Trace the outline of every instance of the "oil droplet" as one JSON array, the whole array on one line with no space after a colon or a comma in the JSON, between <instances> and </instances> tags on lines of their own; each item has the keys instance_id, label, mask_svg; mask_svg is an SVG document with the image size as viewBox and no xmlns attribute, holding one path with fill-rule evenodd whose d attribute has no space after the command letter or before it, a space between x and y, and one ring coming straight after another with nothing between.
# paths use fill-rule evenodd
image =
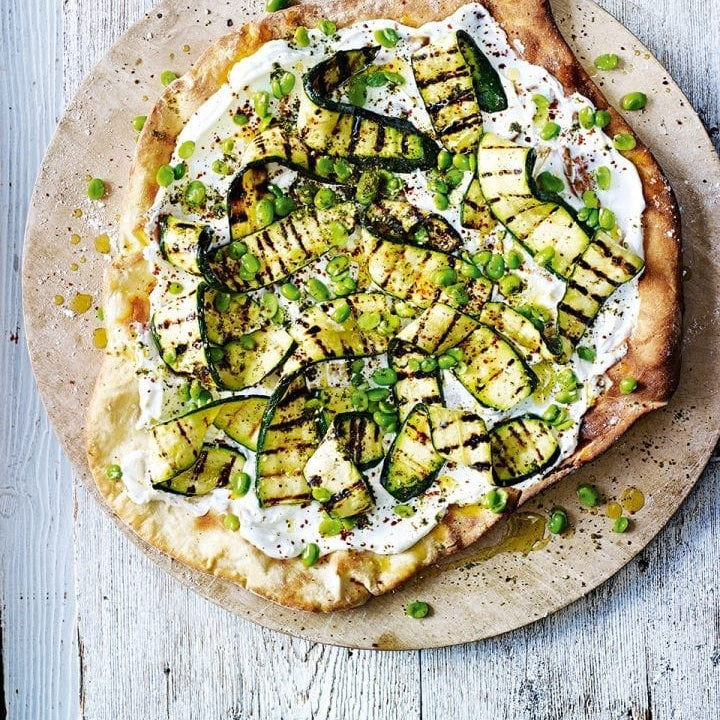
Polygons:
<instances>
[{"instance_id":1,"label":"oil droplet","mask_svg":"<svg viewBox=\"0 0 720 720\"><path fill-rule=\"evenodd\" d=\"M75 233L73 234L72 234L70 238L70 243L74 245L75 245L79 244L81 240L81 236L79 234Z\"/></svg>"},{"instance_id":2,"label":"oil droplet","mask_svg":"<svg viewBox=\"0 0 720 720\"><path fill-rule=\"evenodd\" d=\"M630 513L636 513L644 507L645 501L644 494L637 488L632 486L625 489L622 494L620 501L625 510Z\"/></svg>"},{"instance_id":3,"label":"oil droplet","mask_svg":"<svg viewBox=\"0 0 720 720\"><path fill-rule=\"evenodd\" d=\"M64 302L64 298L63 296L58 294L54 296L54 303L59 306L63 304Z\"/></svg>"},{"instance_id":4,"label":"oil droplet","mask_svg":"<svg viewBox=\"0 0 720 720\"><path fill-rule=\"evenodd\" d=\"M92 296L87 294L77 293L70 301L69 304L70 309L76 313L81 314L89 310L92 304Z\"/></svg>"},{"instance_id":5,"label":"oil droplet","mask_svg":"<svg viewBox=\"0 0 720 720\"><path fill-rule=\"evenodd\" d=\"M81 256L79 259L80 264L83 264L87 262L86 258L85 256Z\"/></svg>"},{"instance_id":6,"label":"oil droplet","mask_svg":"<svg viewBox=\"0 0 720 720\"><path fill-rule=\"evenodd\" d=\"M622 506L617 502L609 502L606 508L606 516L612 519L618 519L622 514Z\"/></svg>"},{"instance_id":7,"label":"oil droplet","mask_svg":"<svg viewBox=\"0 0 720 720\"><path fill-rule=\"evenodd\" d=\"M99 253L106 254L110 252L110 239L107 234L103 233L94 239L95 248Z\"/></svg>"},{"instance_id":8,"label":"oil droplet","mask_svg":"<svg viewBox=\"0 0 720 720\"><path fill-rule=\"evenodd\" d=\"M74 217L78 218L82 217L83 213L82 209L78 208L75 208L72 213Z\"/></svg>"},{"instance_id":9,"label":"oil droplet","mask_svg":"<svg viewBox=\"0 0 720 720\"><path fill-rule=\"evenodd\" d=\"M96 348L101 349L105 348L107 345L107 333L105 329L101 327L97 328L93 331L93 344Z\"/></svg>"},{"instance_id":10,"label":"oil droplet","mask_svg":"<svg viewBox=\"0 0 720 720\"><path fill-rule=\"evenodd\" d=\"M79 265L77 263L73 263L69 266L72 271L76 271L79 269Z\"/></svg>"},{"instance_id":11,"label":"oil droplet","mask_svg":"<svg viewBox=\"0 0 720 720\"><path fill-rule=\"evenodd\" d=\"M190 45L186 44L182 47L183 52L188 53L189 53L191 49Z\"/></svg>"},{"instance_id":12,"label":"oil droplet","mask_svg":"<svg viewBox=\"0 0 720 720\"><path fill-rule=\"evenodd\" d=\"M550 540L550 535L545 536L546 520L544 516L536 513L528 512L515 512L508 517L505 534L499 542L488 547L483 547L471 555L447 564L443 563L442 567L458 568L472 566L473 563L485 561L503 553L519 553L526 555L533 551L537 551L546 547Z\"/></svg>"}]
</instances>

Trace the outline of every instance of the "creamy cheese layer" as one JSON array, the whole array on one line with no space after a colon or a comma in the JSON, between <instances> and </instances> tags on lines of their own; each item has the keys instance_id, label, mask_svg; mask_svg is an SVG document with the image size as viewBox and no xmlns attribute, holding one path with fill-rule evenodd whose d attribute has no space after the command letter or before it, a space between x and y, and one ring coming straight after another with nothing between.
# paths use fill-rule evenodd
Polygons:
<instances>
[{"instance_id":1,"label":"creamy cheese layer","mask_svg":"<svg viewBox=\"0 0 720 720\"><path fill-rule=\"evenodd\" d=\"M596 190L602 206L614 211L623 240L637 255L643 256L642 214L645 207L640 179L634 166L613 148L611 141L600 128L582 129L577 122L577 111L592 104L580 95L565 96L561 84L545 69L523 61L500 27L480 4L469 4L445 20L412 28L387 20L357 22L329 37L310 29L311 44L305 49L283 40L269 42L251 56L235 63L227 83L196 111L179 136L172 164L182 161L177 148L188 141L195 142L195 152L186 160L186 181L201 179L211 199L222 204L233 176L213 172L213 162L228 159L220 143L233 137L236 170L243 149L257 131L258 118L251 111L253 93L270 89L271 72L278 67L293 72L299 80L284 103L292 103L302 93L301 77L308 69L340 50L375 45L374 30L393 27L401 38L395 48L381 50L374 62L403 74L404 85L369 88L366 106L383 114L406 117L421 130L432 134L432 125L412 76L410 56L422 43L464 28L474 39L498 72L509 102L506 111L483 115L484 129L538 150L535 174L547 170L567 179L562 196L573 207L583 207L583 201L573 190L574 173L590 174L601 165L612 170L612 182L608 190ZM121 462L128 495L137 503L157 501L180 505L199 515L212 510L235 513L240 519L240 535L273 558L296 557L308 543L317 543L322 553L349 548L388 554L408 549L438 524L449 505L478 503L491 487L477 481L477 473L447 463L431 490L407 503L416 511L413 516L400 518L392 511L398 503L379 483L381 465L365 474L377 501L364 526L331 538L321 535L318 529L324 513L319 503L261 508L254 492L233 500L225 487L200 498L188 498L152 489L144 457L139 452ZM637 278L619 288L607 301L581 343L596 350L596 359L590 362L573 355L569 364L583 385L580 400L567 406L573 425L558 433L561 450L558 464L575 450L581 418L609 381L604 372L626 353L626 341L636 323L638 304ZM175 416L181 404L179 388L184 382L165 368L148 336L139 338L137 356L142 428ZM504 414L480 406L450 372L443 371L446 405L474 410L490 427L504 419L530 412L541 415L553 401L528 398ZM198 215L181 203L183 182L159 190L147 231L153 237L158 217L167 213L211 224L220 242L229 241L228 219L223 213ZM528 261L517 272L524 280L521 303L542 305L553 312L564 294L565 282ZM463 183L450 195L450 207L441 214L461 233L470 252L488 248L525 252L499 225L487 239L460 226L460 200L472 177L468 172ZM187 293L196 287L198 279L167 264L153 245L147 252L147 260L155 267L158 281L150 299L153 309L161 305L171 282L180 282ZM408 200L419 207L438 213L424 173L418 171L402 175ZM537 108L532 96L541 94L551 102L550 118L563 128L557 137L545 142L533 120ZM296 173L280 168L273 181L284 189L293 182ZM271 394L274 383L269 382L236 394ZM366 363L365 377L387 362L381 355ZM255 455L242 447L247 459L244 470L254 478ZM323 278L323 269L314 264L298 274ZM251 120L243 128L232 120L236 112L246 113ZM271 99L271 113L280 114L279 100ZM291 318L298 309L281 298ZM516 486L522 488L541 480L537 476ZM216 398L234 395L215 391Z\"/></svg>"}]
</instances>

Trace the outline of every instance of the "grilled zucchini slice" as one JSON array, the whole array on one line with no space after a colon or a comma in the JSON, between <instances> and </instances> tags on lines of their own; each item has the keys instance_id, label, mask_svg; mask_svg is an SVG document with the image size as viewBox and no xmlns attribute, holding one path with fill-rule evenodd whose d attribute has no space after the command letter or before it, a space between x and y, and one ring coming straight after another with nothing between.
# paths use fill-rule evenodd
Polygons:
<instances>
[{"instance_id":1,"label":"grilled zucchini slice","mask_svg":"<svg viewBox=\"0 0 720 720\"><path fill-rule=\"evenodd\" d=\"M486 236L498 225L498 221L494 217L489 208L482 193L480 183L475 177L468 186L461 205L461 226L478 231L482 238Z\"/></svg>"},{"instance_id":2,"label":"grilled zucchini slice","mask_svg":"<svg viewBox=\"0 0 720 720\"><path fill-rule=\"evenodd\" d=\"M595 238L577 262L568 281L565 294L558 307L558 329L566 347L566 352L576 345L597 315L602 305L617 288L640 273L644 265L643 260L631 251L621 246L604 233L597 233Z\"/></svg>"},{"instance_id":3,"label":"grilled zucchini slice","mask_svg":"<svg viewBox=\"0 0 720 720\"><path fill-rule=\"evenodd\" d=\"M414 346L402 340L394 339L390 343L388 350L388 358L391 366L397 374L397 381L393 389L395 394L400 422L404 420L413 407L419 403L428 404L443 402L440 371L436 362L432 370L421 370L422 361L427 359L428 355Z\"/></svg>"},{"instance_id":4,"label":"grilled zucchini slice","mask_svg":"<svg viewBox=\"0 0 720 720\"><path fill-rule=\"evenodd\" d=\"M260 306L247 295L243 293L229 293L210 287L204 283L200 283L197 291L200 314L199 318L201 334L207 342L218 345L224 345L231 340L240 338L258 330L267 322L261 312Z\"/></svg>"},{"instance_id":5,"label":"grilled zucchini slice","mask_svg":"<svg viewBox=\"0 0 720 720\"><path fill-rule=\"evenodd\" d=\"M245 461L245 457L235 449L220 445L204 445L201 450L194 464L188 469L161 483L156 484L155 488L187 496L197 496L206 495L216 488L224 487L228 485L233 474L242 471Z\"/></svg>"},{"instance_id":6,"label":"grilled zucchini slice","mask_svg":"<svg viewBox=\"0 0 720 720\"><path fill-rule=\"evenodd\" d=\"M214 346L208 350L212 378L218 386L225 389L238 391L253 386L278 369L290 354L294 345L293 339L282 327L271 325L265 328L255 331L237 340L233 340L222 346Z\"/></svg>"},{"instance_id":7,"label":"grilled zucchini slice","mask_svg":"<svg viewBox=\"0 0 720 720\"><path fill-rule=\"evenodd\" d=\"M588 236L566 208L553 202L543 202L533 194L529 180L534 162L534 154L531 148L518 145L489 132L482 138L478 151L478 166L477 170L481 191L491 211L533 255L550 248L555 252L548 267L563 278L569 277L572 267L590 242Z\"/></svg>"},{"instance_id":8,"label":"grilled zucchini slice","mask_svg":"<svg viewBox=\"0 0 720 720\"><path fill-rule=\"evenodd\" d=\"M249 395L222 404L213 422L216 427L224 431L227 436L251 450L255 451L257 447L257 441L263 416L268 403L268 397Z\"/></svg>"},{"instance_id":9,"label":"grilled zucchini slice","mask_svg":"<svg viewBox=\"0 0 720 720\"><path fill-rule=\"evenodd\" d=\"M375 355L385 352L387 348L388 338L375 330L362 331L358 325L358 319L373 314L380 318L392 312L392 300L381 293L358 293L346 297L313 306L299 316L289 329L290 334L297 344L297 348L286 365L285 374L290 374L305 366L321 361L339 358ZM340 323L333 319L334 312L345 305L349 307L350 313L346 320Z\"/></svg>"},{"instance_id":10,"label":"grilled zucchini slice","mask_svg":"<svg viewBox=\"0 0 720 720\"><path fill-rule=\"evenodd\" d=\"M466 31L460 29L457 33L457 44L471 72L474 89L480 109L485 112L492 113L504 110L508 107L507 98L499 75L485 55Z\"/></svg>"},{"instance_id":11,"label":"grilled zucchini slice","mask_svg":"<svg viewBox=\"0 0 720 720\"><path fill-rule=\"evenodd\" d=\"M219 411L219 406L208 406L184 416L156 426L151 429L154 446L148 461L149 475L153 485L158 485L169 480L179 473L193 466L201 451L208 428L212 425Z\"/></svg>"},{"instance_id":12,"label":"grilled zucchini slice","mask_svg":"<svg viewBox=\"0 0 720 720\"><path fill-rule=\"evenodd\" d=\"M153 313L150 325L151 335L162 359L174 373L193 375L205 383L209 378L205 344L203 339L200 324L198 306L198 291L193 292L175 297L171 297Z\"/></svg>"},{"instance_id":13,"label":"grilled zucchini slice","mask_svg":"<svg viewBox=\"0 0 720 720\"><path fill-rule=\"evenodd\" d=\"M447 268L455 270L459 277L464 276L463 269L468 263L456 257L437 251L406 244L382 240L366 232L365 250L368 260L368 271L371 278L383 291L398 298L412 303L422 308L426 308L434 302L440 293L440 287L436 279L439 272ZM489 299L493 286L486 278L468 279L468 288L471 284L475 290L482 298L482 302ZM457 305L464 306L468 302L457 299ZM445 302L452 302L452 298L447 297Z\"/></svg>"},{"instance_id":14,"label":"grilled zucchini slice","mask_svg":"<svg viewBox=\"0 0 720 720\"><path fill-rule=\"evenodd\" d=\"M455 251L462 244L462 239L454 228L441 216L418 208L408 202L397 200L382 200L367 207L364 217L364 223L375 234L392 241L409 243L435 250L448 253Z\"/></svg>"},{"instance_id":15,"label":"grilled zucchini slice","mask_svg":"<svg viewBox=\"0 0 720 720\"><path fill-rule=\"evenodd\" d=\"M367 470L378 464L384 458L383 433L379 426L375 423L370 413L358 412L339 413L334 419L333 430L342 447L354 464L361 470Z\"/></svg>"},{"instance_id":16,"label":"grilled zucchini slice","mask_svg":"<svg viewBox=\"0 0 720 720\"><path fill-rule=\"evenodd\" d=\"M313 150L334 157L341 157L361 165L378 165L397 172L410 172L415 169L434 167L439 149L434 140L404 119L386 116L346 103L331 99L331 94L344 82L371 63L379 48L371 47L339 52L310 69L304 79L305 94L301 99L298 115L297 126L300 138Z\"/></svg>"},{"instance_id":17,"label":"grilled zucchini slice","mask_svg":"<svg viewBox=\"0 0 720 720\"><path fill-rule=\"evenodd\" d=\"M477 321L461 312L442 303L436 303L428 308L419 316L399 332L397 338L412 344L429 354L441 354L454 347L478 327Z\"/></svg>"},{"instance_id":18,"label":"grilled zucchini slice","mask_svg":"<svg viewBox=\"0 0 720 720\"><path fill-rule=\"evenodd\" d=\"M494 427L489 435L492 453L493 475L495 484L503 486L513 485L546 469L555 462L560 452L559 444L551 426L541 418L529 414L518 418L514 418Z\"/></svg>"},{"instance_id":19,"label":"grilled zucchini slice","mask_svg":"<svg viewBox=\"0 0 720 720\"><path fill-rule=\"evenodd\" d=\"M341 223L349 233L354 230L356 219L356 208L354 203L342 203L328 209L305 208L293 212L263 229L251 233L241 239L248 251L242 255L234 252L232 243L212 250L205 250L200 253L200 267L209 284L220 289L232 292L241 292L266 286L283 279L310 263L314 259L328 251L333 243L327 228L332 223ZM256 274L248 274L247 258L243 260L245 255L259 261L260 266Z\"/></svg>"},{"instance_id":20,"label":"grilled zucchini slice","mask_svg":"<svg viewBox=\"0 0 720 720\"><path fill-rule=\"evenodd\" d=\"M167 215L160 219L160 249L164 258L174 266L195 275L201 275L198 263L198 247L209 244L212 234L212 229L208 226L179 218L172 215Z\"/></svg>"},{"instance_id":21,"label":"grilled zucchini slice","mask_svg":"<svg viewBox=\"0 0 720 720\"><path fill-rule=\"evenodd\" d=\"M270 398L262 422L257 444L256 469L256 492L261 505L265 507L280 504L297 504L310 502L310 488L304 476L304 470L307 462L315 451L320 441L315 413L305 406L311 397L301 376L282 381Z\"/></svg>"},{"instance_id":22,"label":"grilled zucchini slice","mask_svg":"<svg viewBox=\"0 0 720 720\"><path fill-rule=\"evenodd\" d=\"M472 72L459 46L458 33L449 33L423 46L412 55L412 65L416 83L438 139L452 152L463 153L475 148L482 133L482 118L475 91Z\"/></svg>"},{"instance_id":23,"label":"grilled zucchini slice","mask_svg":"<svg viewBox=\"0 0 720 720\"><path fill-rule=\"evenodd\" d=\"M482 405L502 411L507 411L534 391L537 381L534 374L521 357L513 345L485 325L481 325L457 345L463 352L463 363L451 369L463 385Z\"/></svg>"},{"instance_id":24,"label":"grilled zucchini slice","mask_svg":"<svg viewBox=\"0 0 720 720\"><path fill-rule=\"evenodd\" d=\"M461 409L450 409L440 405L428 405L433 444L437 452L448 460L471 468L487 475L484 479L490 482L491 476L491 457L490 440L484 421L477 414Z\"/></svg>"},{"instance_id":25,"label":"grilled zucchini slice","mask_svg":"<svg viewBox=\"0 0 720 720\"><path fill-rule=\"evenodd\" d=\"M479 319L483 323L510 340L525 355L532 353L538 354L542 358L551 362L558 360L549 348L543 336L531 321L523 315L504 303L498 302L489 302L484 305Z\"/></svg>"},{"instance_id":26,"label":"grilled zucchini slice","mask_svg":"<svg viewBox=\"0 0 720 720\"><path fill-rule=\"evenodd\" d=\"M444 462L443 457L435 450L432 441L428 408L421 404L414 407L402 425L385 459L381 475L381 485L396 499L403 503L425 492L434 482Z\"/></svg>"}]
</instances>

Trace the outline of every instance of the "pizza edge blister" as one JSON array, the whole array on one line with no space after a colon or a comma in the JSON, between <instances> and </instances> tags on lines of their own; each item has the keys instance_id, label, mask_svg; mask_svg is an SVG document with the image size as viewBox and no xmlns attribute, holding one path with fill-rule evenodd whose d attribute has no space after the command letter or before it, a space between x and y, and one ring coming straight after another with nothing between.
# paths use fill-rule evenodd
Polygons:
<instances>
[{"instance_id":1,"label":"pizza edge blister","mask_svg":"<svg viewBox=\"0 0 720 720\"><path fill-rule=\"evenodd\" d=\"M120 483L107 478L106 471L120 442L130 447L138 439L138 389L133 366L126 356L108 353L101 369L87 419L88 461L97 486L114 513L147 542L186 565L228 579L280 604L300 609L328 611L356 606L377 595L390 591L428 565L473 543L503 516L476 505L451 508L436 527L407 551L382 556L368 551L334 551L308 569L299 558L273 559L223 525L223 516L213 510L197 518L180 507L154 501L142 506L132 502ZM635 164L641 179L646 202L644 221L645 269L639 283L640 313L625 356L607 372L614 384L584 416L577 448L553 473L521 492L509 487L508 507L515 507L603 452L641 416L668 403L678 379L681 312L679 216L672 192L651 153L639 143L625 155ZM451 1L436 3L396 3L370 2L296 6L243 27L215 42L186 74L167 89L147 119L133 163L122 232L129 238L145 225L145 216L155 200L157 167L169 161L177 136L192 113L225 81L232 65L273 39L292 37L297 25L313 27L320 18L328 18L341 27L362 19L384 18L415 26L450 15L465 3ZM489 0L483 4L504 29L511 43L518 40L523 46L522 58L547 69L562 85L566 93L579 92L600 108L609 105L578 63L555 25L547 1L514 3ZM115 260L105 276L105 317L116 319L109 328L111 350L130 343L129 323L147 322L149 290L153 279L139 253L126 252ZM612 108L608 134L631 131L621 117ZM621 378L630 376L639 380L638 392L623 395L618 388Z\"/></svg>"}]
</instances>

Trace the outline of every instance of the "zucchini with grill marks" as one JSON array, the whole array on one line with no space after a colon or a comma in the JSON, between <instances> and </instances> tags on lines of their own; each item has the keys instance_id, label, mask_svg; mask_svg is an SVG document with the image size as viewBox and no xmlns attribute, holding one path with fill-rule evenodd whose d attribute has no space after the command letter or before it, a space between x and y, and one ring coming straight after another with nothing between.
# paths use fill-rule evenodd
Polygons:
<instances>
[{"instance_id":1,"label":"zucchini with grill marks","mask_svg":"<svg viewBox=\"0 0 720 720\"><path fill-rule=\"evenodd\" d=\"M490 441L484 421L474 413L460 409L450 409L440 405L428 405L433 444L437 452L450 461L469 467L484 474L484 480L491 483L491 456Z\"/></svg>"},{"instance_id":2,"label":"zucchini with grill marks","mask_svg":"<svg viewBox=\"0 0 720 720\"><path fill-rule=\"evenodd\" d=\"M481 190L491 211L524 246L533 254L549 249L555 252L547 267L564 278L568 277L576 260L581 256L590 241L587 235L566 208L553 202L543 202L533 194L529 181L534 161L534 154L531 148L518 145L489 133L482 137L478 152L478 178Z\"/></svg>"},{"instance_id":3,"label":"zucchini with grill marks","mask_svg":"<svg viewBox=\"0 0 720 720\"><path fill-rule=\"evenodd\" d=\"M333 431L354 464L361 470L367 470L378 464L384 458L383 432L373 419L371 413L359 412L349 412L336 415L333 422Z\"/></svg>"},{"instance_id":4,"label":"zucchini with grill marks","mask_svg":"<svg viewBox=\"0 0 720 720\"><path fill-rule=\"evenodd\" d=\"M413 54L411 60L416 83L438 138L450 151L461 153L473 149L482 135L482 118L477 98L471 69L459 45L459 33L450 33L422 47Z\"/></svg>"},{"instance_id":5,"label":"zucchini with grill marks","mask_svg":"<svg viewBox=\"0 0 720 720\"><path fill-rule=\"evenodd\" d=\"M512 485L543 471L554 463L558 457L560 450L558 441L550 425L539 417L527 415L506 421L494 427L490 434L494 483L501 486Z\"/></svg>"},{"instance_id":6,"label":"zucchini with grill marks","mask_svg":"<svg viewBox=\"0 0 720 720\"><path fill-rule=\"evenodd\" d=\"M381 475L381 485L396 499L403 503L425 492L435 481L444 462L443 458L435 449L432 442L431 431L428 409L423 405L416 405L408 415L401 427L385 459Z\"/></svg>"},{"instance_id":7,"label":"zucchini with grill marks","mask_svg":"<svg viewBox=\"0 0 720 720\"><path fill-rule=\"evenodd\" d=\"M290 326L289 333L297 344L297 348L285 366L285 375L292 374L302 367L324 360L352 357L377 355L386 351L389 338L375 330L363 330L358 325L358 319L362 317L375 316L379 324L381 318L392 312L392 300L381 293L358 293L313 306L300 315ZM350 313L346 320L341 323L332 318L338 307L349 307Z\"/></svg>"},{"instance_id":8,"label":"zucchini with grill marks","mask_svg":"<svg viewBox=\"0 0 720 720\"><path fill-rule=\"evenodd\" d=\"M480 109L485 112L493 113L505 110L508 106L506 95L499 75L485 55L466 31L460 29L457 33L457 44L463 56L471 71L473 84Z\"/></svg>"},{"instance_id":9,"label":"zucchini with grill marks","mask_svg":"<svg viewBox=\"0 0 720 720\"><path fill-rule=\"evenodd\" d=\"M386 116L343 102L331 100L331 93L347 80L371 63L378 47L341 51L310 69L304 79L305 96L301 97L297 123L300 138L314 151L336 157L341 157L364 166L377 165L398 172L409 172L435 166L439 148L434 140L404 119Z\"/></svg>"},{"instance_id":10,"label":"zucchini with grill marks","mask_svg":"<svg viewBox=\"0 0 720 720\"><path fill-rule=\"evenodd\" d=\"M457 310L441 303L436 303L428 308L419 316L398 333L397 337L414 345L429 354L441 354L454 347L477 327L478 323L472 318Z\"/></svg>"},{"instance_id":11,"label":"zucchini with grill marks","mask_svg":"<svg viewBox=\"0 0 720 720\"><path fill-rule=\"evenodd\" d=\"M209 379L206 349L201 330L198 306L198 292L194 291L188 294L170 298L153 313L150 324L151 336L164 362L176 373L192 375L204 382Z\"/></svg>"},{"instance_id":12,"label":"zucchini with grill marks","mask_svg":"<svg viewBox=\"0 0 720 720\"><path fill-rule=\"evenodd\" d=\"M356 219L356 208L354 203L342 203L328 209L305 208L294 212L261 230L253 232L241 239L248 251L241 255L233 252L233 243L200 253L200 267L208 283L214 287L234 292L241 292L266 286L284 278L310 263L313 259L327 252L334 245L327 228L331 223L340 222L349 233L354 230ZM252 271L258 266L257 272Z\"/></svg>"},{"instance_id":13,"label":"zucchini with grill marks","mask_svg":"<svg viewBox=\"0 0 720 720\"><path fill-rule=\"evenodd\" d=\"M352 400L352 395L355 390L354 386L348 386L344 387L325 387L317 389L313 393L313 397L319 400L322 404L321 410L319 416L321 432L326 432L332 423L334 418L339 414L353 411L354 407Z\"/></svg>"},{"instance_id":14,"label":"zucchini with grill marks","mask_svg":"<svg viewBox=\"0 0 720 720\"><path fill-rule=\"evenodd\" d=\"M282 381L270 399L264 414L257 443L256 472L256 492L261 505L265 507L280 504L299 504L311 501L310 489L303 472L307 462L315 451L320 441L315 413L306 406L311 397L301 376Z\"/></svg>"},{"instance_id":15,"label":"zucchini with grill marks","mask_svg":"<svg viewBox=\"0 0 720 720\"><path fill-rule=\"evenodd\" d=\"M397 402L399 417L402 423L412 408L420 402L427 405L443 402L440 371L435 362L432 369L428 370L421 369L422 362L427 359L428 355L416 347L402 340L394 339L390 342L388 350L388 359L397 376L397 381L393 388Z\"/></svg>"},{"instance_id":16,"label":"zucchini with grill marks","mask_svg":"<svg viewBox=\"0 0 720 720\"><path fill-rule=\"evenodd\" d=\"M201 283L197 290L200 313L199 317L201 333L206 341L218 345L223 345L231 340L240 338L261 329L266 322L261 312L260 306L247 295L242 293L226 293Z\"/></svg>"},{"instance_id":17,"label":"zucchini with grill marks","mask_svg":"<svg viewBox=\"0 0 720 720\"><path fill-rule=\"evenodd\" d=\"M467 189L461 205L461 223L463 227L469 228L477 231L482 237L486 236L497 226L498 222L491 212L484 198L479 181L475 177L469 185Z\"/></svg>"},{"instance_id":18,"label":"zucchini with grill marks","mask_svg":"<svg viewBox=\"0 0 720 720\"><path fill-rule=\"evenodd\" d=\"M577 262L568 280L565 294L558 307L558 330L566 345L574 347L597 315L602 305L617 288L637 275L644 268L643 260L631 251L621 246L604 233L597 233L595 238Z\"/></svg>"},{"instance_id":19,"label":"zucchini with grill marks","mask_svg":"<svg viewBox=\"0 0 720 720\"><path fill-rule=\"evenodd\" d=\"M304 469L305 477L310 487L322 489L328 497L321 501L326 511L333 517L344 518L360 515L370 510L374 503L371 493L361 473L350 457L349 453L339 438L331 431L322 441L307 462Z\"/></svg>"},{"instance_id":20,"label":"zucchini with grill marks","mask_svg":"<svg viewBox=\"0 0 720 720\"><path fill-rule=\"evenodd\" d=\"M264 412L268 403L268 397L248 395L222 404L213 422L214 426L225 432L228 437L253 451L257 450L257 441Z\"/></svg>"},{"instance_id":21,"label":"zucchini with grill marks","mask_svg":"<svg viewBox=\"0 0 720 720\"><path fill-rule=\"evenodd\" d=\"M178 218L171 215L165 215L160 222L160 249L163 257L172 265L195 275L202 275L198 265L198 248L209 244L212 234L212 230L209 226Z\"/></svg>"},{"instance_id":22,"label":"zucchini with grill marks","mask_svg":"<svg viewBox=\"0 0 720 720\"><path fill-rule=\"evenodd\" d=\"M204 445L195 462L190 468L161 483L156 484L155 488L187 496L197 496L206 495L216 488L224 487L228 485L233 474L242 471L245 461L245 457L235 449L220 445Z\"/></svg>"},{"instance_id":23,"label":"zucchini with grill marks","mask_svg":"<svg viewBox=\"0 0 720 720\"><path fill-rule=\"evenodd\" d=\"M542 358L551 362L558 360L549 348L543 336L531 321L523 315L504 303L498 302L488 302L483 307L479 320L510 340L526 355L530 353L536 353Z\"/></svg>"},{"instance_id":24,"label":"zucchini with grill marks","mask_svg":"<svg viewBox=\"0 0 720 720\"><path fill-rule=\"evenodd\" d=\"M148 461L149 474L153 486L165 482L193 465L200 454L208 428L212 425L219 411L218 405L203 408L152 428L151 432L154 446Z\"/></svg>"},{"instance_id":25,"label":"zucchini with grill marks","mask_svg":"<svg viewBox=\"0 0 720 720\"><path fill-rule=\"evenodd\" d=\"M278 368L289 355L294 345L293 339L282 327L271 325L263 329L258 330L237 340L233 340L222 346L214 346L209 349L210 369L213 379L218 386L230 390L239 390L254 386Z\"/></svg>"},{"instance_id":26,"label":"zucchini with grill marks","mask_svg":"<svg viewBox=\"0 0 720 720\"><path fill-rule=\"evenodd\" d=\"M457 345L463 352L463 362L452 370L463 385L482 405L502 411L508 410L532 393L536 386L537 380L534 374L524 361L514 346L485 325L481 325Z\"/></svg>"},{"instance_id":27,"label":"zucchini with grill marks","mask_svg":"<svg viewBox=\"0 0 720 720\"><path fill-rule=\"evenodd\" d=\"M369 206L364 214L364 222L375 234L396 242L406 242L447 253L455 251L462 244L462 239L454 228L441 216L418 208L408 202L396 200L383 200Z\"/></svg>"},{"instance_id":28,"label":"zucchini with grill marks","mask_svg":"<svg viewBox=\"0 0 720 720\"><path fill-rule=\"evenodd\" d=\"M448 254L411 245L382 240L366 232L365 250L369 275L373 281L385 292L398 298L412 303L422 308L426 308L432 304L438 296L441 288L437 278L440 271L450 268L463 276L463 266L468 265L465 261ZM483 296L483 302L489 298L492 290L492 285L486 278L468 279L468 286L473 285ZM457 305L465 304L458 299ZM445 302L453 301L449 296Z\"/></svg>"}]
</instances>

